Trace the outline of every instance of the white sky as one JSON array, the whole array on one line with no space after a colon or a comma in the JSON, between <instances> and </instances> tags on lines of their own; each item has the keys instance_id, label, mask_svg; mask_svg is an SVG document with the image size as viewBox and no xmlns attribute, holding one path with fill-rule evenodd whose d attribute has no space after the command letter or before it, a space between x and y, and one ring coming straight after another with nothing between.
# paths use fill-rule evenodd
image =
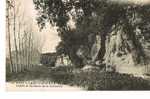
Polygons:
<instances>
[{"instance_id":1,"label":"white sky","mask_svg":"<svg viewBox=\"0 0 150 99\"><path fill-rule=\"evenodd\" d=\"M33 20L33 25L35 33L36 32L40 34L38 34L44 43L41 44L44 44L43 47L42 51L43 53L48 52L54 52L55 50L55 48L60 40L60 38L58 37L56 29L50 26L51 25L46 26L46 28L45 28L40 32L38 27L36 23L36 17L37 17L36 15L37 13L35 9L34 8L33 0L17 0L21 2L21 5L24 9L25 17L26 19Z\"/></svg>"},{"instance_id":2,"label":"white sky","mask_svg":"<svg viewBox=\"0 0 150 99\"><path fill-rule=\"evenodd\" d=\"M21 3L22 10L24 11L24 16L25 20L32 20L33 24L34 30L40 38L43 42L44 41L42 50L43 53L48 52L54 52L55 50L55 48L60 40L59 36L58 38L57 32L55 28L53 28L49 25L44 29L40 32L38 27L36 23L36 17L37 17L36 15L37 13L35 9L34 8L33 0L15 0L18 1ZM113 0L111 1L115 1L119 2L117 1L123 2L125 3L129 1L133 3L143 4L148 3L150 3L150 0Z\"/></svg>"}]
</instances>

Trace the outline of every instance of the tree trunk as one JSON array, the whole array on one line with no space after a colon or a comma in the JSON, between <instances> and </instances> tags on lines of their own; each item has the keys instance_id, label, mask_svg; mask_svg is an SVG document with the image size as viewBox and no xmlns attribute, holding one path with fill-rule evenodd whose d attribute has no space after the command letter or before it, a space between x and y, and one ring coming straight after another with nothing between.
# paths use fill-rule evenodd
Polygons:
<instances>
[{"instance_id":1,"label":"tree trunk","mask_svg":"<svg viewBox=\"0 0 150 99\"><path fill-rule=\"evenodd\" d=\"M21 41L20 34L21 24L19 20L18 33L18 60L19 68L19 72L23 71L22 70L21 65L22 67L21 62Z\"/></svg>"},{"instance_id":2,"label":"tree trunk","mask_svg":"<svg viewBox=\"0 0 150 99\"><path fill-rule=\"evenodd\" d=\"M100 45L101 47L98 54L97 59L98 60L99 60L103 61L104 59L104 58L106 51L106 34L102 34L100 35L101 41Z\"/></svg>"},{"instance_id":3,"label":"tree trunk","mask_svg":"<svg viewBox=\"0 0 150 99\"><path fill-rule=\"evenodd\" d=\"M13 23L14 27L13 29L14 33L14 38L15 52L15 69L16 67L15 72L18 72L18 51L17 46L16 33L16 10L15 6L16 8L15 2L14 0L14 7L13 5L14 15L14 25Z\"/></svg>"},{"instance_id":4,"label":"tree trunk","mask_svg":"<svg viewBox=\"0 0 150 99\"><path fill-rule=\"evenodd\" d=\"M9 13L9 4L7 4L7 23L8 27L7 25L8 29L7 27L8 31L7 29L8 35L8 44L9 50L10 64L10 72L13 72L13 63L12 58L11 47L11 43L10 30L10 26Z\"/></svg>"},{"instance_id":5,"label":"tree trunk","mask_svg":"<svg viewBox=\"0 0 150 99\"><path fill-rule=\"evenodd\" d=\"M68 50L68 55L72 63L73 64L78 68L79 68L83 67L84 63L83 65L83 60L76 55L76 51L73 47L72 49L68 49L69 51Z\"/></svg>"},{"instance_id":6,"label":"tree trunk","mask_svg":"<svg viewBox=\"0 0 150 99\"><path fill-rule=\"evenodd\" d=\"M29 34L29 39L28 44L29 42L28 49L28 67L30 71L30 64L31 66L30 60L31 62L31 55L32 57L31 53L32 55L31 50L31 31Z\"/></svg>"}]
</instances>

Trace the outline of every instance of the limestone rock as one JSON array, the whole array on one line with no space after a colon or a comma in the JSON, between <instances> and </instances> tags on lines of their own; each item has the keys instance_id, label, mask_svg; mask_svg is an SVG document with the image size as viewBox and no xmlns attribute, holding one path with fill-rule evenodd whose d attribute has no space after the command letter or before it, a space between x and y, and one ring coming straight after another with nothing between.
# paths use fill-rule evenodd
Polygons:
<instances>
[{"instance_id":1,"label":"limestone rock","mask_svg":"<svg viewBox=\"0 0 150 99\"><path fill-rule=\"evenodd\" d=\"M93 71L101 69L100 68L95 66L89 65L87 65L83 67L82 70L85 71Z\"/></svg>"}]
</instances>

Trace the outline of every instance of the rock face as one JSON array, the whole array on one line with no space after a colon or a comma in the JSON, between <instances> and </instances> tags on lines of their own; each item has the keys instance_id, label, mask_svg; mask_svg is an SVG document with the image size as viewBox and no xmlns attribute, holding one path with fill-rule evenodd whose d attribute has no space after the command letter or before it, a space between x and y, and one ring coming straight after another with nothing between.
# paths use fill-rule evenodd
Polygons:
<instances>
[{"instance_id":1,"label":"rock face","mask_svg":"<svg viewBox=\"0 0 150 99\"><path fill-rule=\"evenodd\" d=\"M145 69L145 66L139 65L135 65L134 61L133 52L129 50L135 49L134 48L134 47L126 35L123 31L123 29L121 26L119 28L118 26L115 30L110 33L106 40L106 51L104 59L104 63L106 63L106 67L105 65L106 71L114 71L126 73L139 73L137 72L143 73L145 72L144 67ZM94 65L99 65L100 67L101 61L97 61L97 59L98 53L101 47L100 45L101 41L99 35L95 35L95 39L93 39L94 41L90 49L87 54L87 49L83 44L82 46L78 51L78 55L85 61L85 65L83 69L84 70L89 70L95 68ZM148 58L145 58L150 60L149 56L150 58L150 50L149 45L150 47L150 42L142 40L143 38L143 37L138 29L134 32L136 32L136 36L140 38L137 38L140 42L142 46L145 53L146 53L147 57ZM89 57L91 58L87 58L87 56ZM131 69L126 69L129 68ZM89 64L91 65L88 65Z\"/></svg>"},{"instance_id":2,"label":"rock face","mask_svg":"<svg viewBox=\"0 0 150 99\"><path fill-rule=\"evenodd\" d=\"M105 62L110 65L116 65L120 63L121 62L123 63L121 64L128 65L126 64L134 65L133 59L131 58L131 54L128 50L128 45L126 41L126 38L122 30L122 28L118 28L117 31L113 31L112 34L111 32L109 38L107 38L106 49L107 47L105 57Z\"/></svg>"},{"instance_id":3,"label":"rock face","mask_svg":"<svg viewBox=\"0 0 150 99\"><path fill-rule=\"evenodd\" d=\"M92 65L86 65L81 69L86 72L98 70L101 68L97 67L96 67Z\"/></svg>"},{"instance_id":4,"label":"rock face","mask_svg":"<svg viewBox=\"0 0 150 99\"><path fill-rule=\"evenodd\" d=\"M140 74L140 75L145 73L146 72L145 68L150 68L150 66L149 66L135 65L132 51L134 48L131 41L124 32L123 29L124 28L120 26L115 29L110 33L109 34L106 39L106 51L104 59L104 61L97 60L98 54L100 50L101 46L101 40L100 35L96 34L89 34L87 42L82 44L83 45L79 45L79 47L75 53L83 62L84 63L84 67L81 69L84 71L93 71L98 69L105 69L105 71L110 72L114 72L129 73L137 75ZM150 36L145 36L142 34L141 33L140 29L136 28L135 33L136 31L136 39L139 41L143 48L143 51L146 53L147 57L147 58L145 59L150 60L150 40L148 37ZM57 59L56 66L67 65L68 65L68 63L64 61L66 60L69 60L71 65L71 61L64 56L62 59L61 57ZM103 63L105 63L105 65L101 65ZM96 65L99 66L99 67L94 66ZM148 39L146 41L146 38ZM101 67L102 66L102 68Z\"/></svg>"}]
</instances>

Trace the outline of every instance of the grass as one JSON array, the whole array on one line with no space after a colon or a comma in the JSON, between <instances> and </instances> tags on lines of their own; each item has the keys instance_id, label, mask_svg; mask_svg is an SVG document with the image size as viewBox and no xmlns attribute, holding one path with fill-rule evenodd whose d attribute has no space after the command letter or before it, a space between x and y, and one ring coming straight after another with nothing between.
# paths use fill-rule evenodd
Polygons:
<instances>
[{"instance_id":1,"label":"grass","mask_svg":"<svg viewBox=\"0 0 150 99\"><path fill-rule=\"evenodd\" d=\"M33 70L26 70L22 72L16 73L7 73L6 76L6 80L7 82L12 81L24 81L37 80L37 79L42 80L49 78L49 69L48 71L47 67L41 66L36 66L31 69Z\"/></svg>"},{"instance_id":2,"label":"grass","mask_svg":"<svg viewBox=\"0 0 150 99\"><path fill-rule=\"evenodd\" d=\"M125 74L114 73L106 72L99 70L99 69L91 71L83 71L79 69L77 69L73 67L69 67L65 66L67 67L57 67L49 70L45 67L36 68L32 71L28 71L20 73L17 74L17 73L10 76L7 76L7 81L15 81L19 80L23 81L37 79L43 80L46 79L55 83L62 84L66 84L72 86L77 86L82 87L87 90L150 90L150 81L143 79L139 77L134 77L133 75Z\"/></svg>"},{"instance_id":3,"label":"grass","mask_svg":"<svg viewBox=\"0 0 150 99\"><path fill-rule=\"evenodd\" d=\"M125 74L114 73L106 72L98 70L90 71L85 72L81 70L78 70L81 72L72 72L73 70L70 72L66 72L66 68L64 66L64 70L63 72L61 68L61 71L56 72L51 72L51 77L53 81L58 83L71 85L72 86L78 86L83 87L88 90L150 90L150 82L139 77L134 77L133 75Z\"/></svg>"}]
</instances>

